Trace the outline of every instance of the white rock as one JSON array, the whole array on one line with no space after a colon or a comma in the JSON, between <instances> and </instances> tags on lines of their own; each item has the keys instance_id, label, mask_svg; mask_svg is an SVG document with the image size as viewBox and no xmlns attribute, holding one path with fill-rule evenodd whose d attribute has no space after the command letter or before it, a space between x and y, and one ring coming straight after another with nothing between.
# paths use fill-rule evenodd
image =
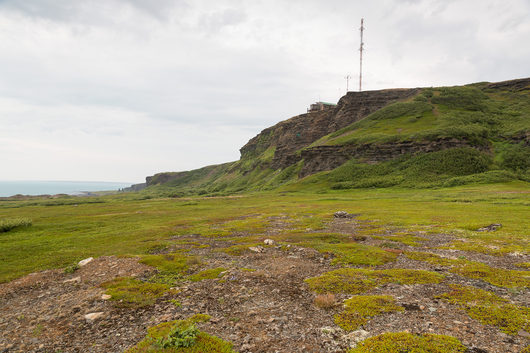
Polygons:
<instances>
[{"instance_id":1,"label":"white rock","mask_svg":"<svg viewBox=\"0 0 530 353\"><path fill-rule=\"evenodd\" d=\"M112 296L107 294L103 294L101 297L102 300L107 300L111 299Z\"/></svg>"},{"instance_id":2,"label":"white rock","mask_svg":"<svg viewBox=\"0 0 530 353\"><path fill-rule=\"evenodd\" d=\"M522 329L518 331L518 335L523 337L530 338L530 333L529 333L526 331Z\"/></svg>"},{"instance_id":3,"label":"white rock","mask_svg":"<svg viewBox=\"0 0 530 353\"><path fill-rule=\"evenodd\" d=\"M360 329L350 333L346 336L351 343L353 343L350 347L355 347L357 343L358 343L364 340L370 336L369 332L362 329Z\"/></svg>"},{"instance_id":4,"label":"white rock","mask_svg":"<svg viewBox=\"0 0 530 353\"><path fill-rule=\"evenodd\" d=\"M265 245L274 245L275 243L275 241L271 239L265 239L264 242Z\"/></svg>"},{"instance_id":5,"label":"white rock","mask_svg":"<svg viewBox=\"0 0 530 353\"><path fill-rule=\"evenodd\" d=\"M63 281L63 283L80 283L81 281L81 277L77 276L79 277L76 277L69 279Z\"/></svg>"},{"instance_id":6,"label":"white rock","mask_svg":"<svg viewBox=\"0 0 530 353\"><path fill-rule=\"evenodd\" d=\"M79 260L78 266L80 267L84 266L94 260L93 256L88 258L84 259L80 261Z\"/></svg>"},{"instance_id":7,"label":"white rock","mask_svg":"<svg viewBox=\"0 0 530 353\"><path fill-rule=\"evenodd\" d=\"M250 250L254 252L261 253L264 251L264 248L260 246L255 246L257 247L249 247L249 251Z\"/></svg>"},{"instance_id":8,"label":"white rock","mask_svg":"<svg viewBox=\"0 0 530 353\"><path fill-rule=\"evenodd\" d=\"M91 323L100 318L103 316L104 312L95 312L93 313L86 314L84 317L85 319L88 323Z\"/></svg>"}]
</instances>

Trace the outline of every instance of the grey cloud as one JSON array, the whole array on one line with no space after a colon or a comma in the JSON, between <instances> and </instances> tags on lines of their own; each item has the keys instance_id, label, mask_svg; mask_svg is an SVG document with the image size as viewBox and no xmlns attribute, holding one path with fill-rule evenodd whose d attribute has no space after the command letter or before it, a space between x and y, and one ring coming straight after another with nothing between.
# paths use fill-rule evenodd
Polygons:
<instances>
[{"instance_id":1,"label":"grey cloud","mask_svg":"<svg viewBox=\"0 0 530 353\"><path fill-rule=\"evenodd\" d=\"M225 8L225 9L202 15L198 23L199 29L204 30L208 32L216 32L226 26L235 26L244 23L247 18L246 13L242 9L230 8Z\"/></svg>"},{"instance_id":2,"label":"grey cloud","mask_svg":"<svg viewBox=\"0 0 530 353\"><path fill-rule=\"evenodd\" d=\"M14 0L0 0L0 10L11 10L28 16L61 22L76 22L87 25L94 24L114 23L119 16L131 9L158 20L168 20L176 9L181 12L189 8L187 1L181 0L157 0L153 1L137 0L104 0L86 1L64 0L26 0L22 1Z\"/></svg>"}]
</instances>

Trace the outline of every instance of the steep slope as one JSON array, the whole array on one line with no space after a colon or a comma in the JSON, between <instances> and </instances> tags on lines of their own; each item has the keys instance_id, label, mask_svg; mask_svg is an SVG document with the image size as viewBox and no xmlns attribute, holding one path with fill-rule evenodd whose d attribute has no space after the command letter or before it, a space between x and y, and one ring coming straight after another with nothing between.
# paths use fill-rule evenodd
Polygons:
<instances>
[{"instance_id":1,"label":"steep slope","mask_svg":"<svg viewBox=\"0 0 530 353\"><path fill-rule=\"evenodd\" d=\"M465 86L415 89L396 89L360 92L349 92L339 100L336 108L297 116L265 129L240 149L241 157L239 161L178 173L161 173L147 178L147 186L156 186L157 190L189 191L207 193L268 189L290 184L295 188L314 184L329 187L429 186L442 183L458 183L507 180L516 178L527 179L530 160L530 78L494 83L479 83ZM470 175L480 175L474 178L461 178Z\"/></svg>"},{"instance_id":2,"label":"steep slope","mask_svg":"<svg viewBox=\"0 0 530 353\"><path fill-rule=\"evenodd\" d=\"M340 99L335 109L303 114L281 122L264 130L240 149L242 159L255 157L270 148L275 148L274 156L271 162L271 168L276 169L287 167L300 159L296 152L300 149L312 143L322 137L345 127L394 102L412 97L418 93L419 89L391 89L377 91L349 92Z\"/></svg>"}]
</instances>

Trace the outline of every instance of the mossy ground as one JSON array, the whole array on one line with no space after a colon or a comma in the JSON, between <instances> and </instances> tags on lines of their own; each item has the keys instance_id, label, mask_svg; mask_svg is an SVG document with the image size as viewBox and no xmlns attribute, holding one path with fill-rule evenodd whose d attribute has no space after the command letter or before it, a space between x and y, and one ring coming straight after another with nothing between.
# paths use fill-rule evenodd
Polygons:
<instances>
[{"instance_id":1,"label":"mossy ground","mask_svg":"<svg viewBox=\"0 0 530 353\"><path fill-rule=\"evenodd\" d=\"M139 262L156 268L158 272L149 279L149 282L166 284L167 285L174 285L178 282L184 279L186 275L197 269L201 265L201 261L199 257L187 255L183 250L171 253L154 255L146 255L142 256Z\"/></svg>"},{"instance_id":2,"label":"mossy ground","mask_svg":"<svg viewBox=\"0 0 530 353\"><path fill-rule=\"evenodd\" d=\"M434 272L420 270L406 269L373 270L365 269L341 268L337 270L331 271L317 277L309 278L305 281L309 284L310 289L318 293L339 293L360 294L385 283L411 284L434 283L438 283L442 281L444 276Z\"/></svg>"},{"instance_id":3,"label":"mossy ground","mask_svg":"<svg viewBox=\"0 0 530 353\"><path fill-rule=\"evenodd\" d=\"M335 323L343 329L349 331L355 330L360 326L366 323L370 317L393 311L401 311L405 309L395 304L395 300L392 296L384 295L372 295L370 296L354 296L344 302L345 309L342 313L335 315L334 319Z\"/></svg>"},{"instance_id":4,"label":"mossy ground","mask_svg":"<svg viewBox=\"0 0 530 353\"><path fill-rule=\"evenodd\" d=\"M493 293L476 288L453 285L451 292L443 294L440 297L453 304L459 305L473 318L478 320L484 324L497 326L505 333L513 335L517 334L520 329L530 333L530 308L511 304L505 299L497 296Z\"/></svg>"},{"instance_id":5,"label":"mossy ground","mask_svg":"<svg viewBox=\"0 0 530 353\"><path fill-rule=\"evenodd\" d=\"M383 250L378 247L351 242L351 243L328 244L322 243L300 243L301 246L311 247L321 252L334 255L332 262L333 265L355 265L374 266L381 265L385 263L393 261L397 258L398 254L394 252Z\"/></svg>"},{"instance_id":6,"label":"mossy ground","mask_svg":"<svg viewBox=\"0 0 530 353\"><path fill-rule=\"evenodd\" d=\"M201 271L195 274L189 276L189 277L186 278L191 281L196 282L208 279L213 279L222 277L221 273L227 270L224 268L212 268L214 269L209 269Z\"/></svg>"},{"instance_id":7,"label":"mossy ground","mask_svg":"<svg viewBox=\"0 0 530 353\"><path fill-rule=\"evenodd\" d=\"M355 348L348 351L348 353L394 353L403 352L426 353L464 353L467 349L458 339L449 336L432 334L416 335L404 332L398 332L394 333L386 333L373 337L369 338L362 342Z\"/></svg>"},{"instance_id":8,"label":"mossy ground","mask_svg":"<svg viewBox=\"0 0 530 353\"><path fill-rule=\"evenodd\" d=\"M156 268L159 272L180 273L184 273L188 271L191 266L195 265L200 264L200 260L195 257L189 256L181 252L173 253L155 255L143 255L139 262Z\"/></svg>"},{"instance_id":9,"label":"mossy ground","mask_svg":"<svg viewBox=\"0 0 530 353\"><path fill-rule=\"evenodd\" d=\"M126 353L236 353L232 348L232 344L221 339L201 331L198 334L194 343L189 347L184 347L174 348L170 347L166 348L161 348L159 344L157 344L159 340L165 338L175 326L183 328L188 327L194 323L202 321L202 317L198 320L193 317L187 320L179 320L163 323L148 329L148 333L145 339L140 342L135 346L127 350Z\"/></svg>"},{"instance_id":10,"label":"mossy ground","mask_svg":"<svg viewBox=\"0 0 530 353\"><path fill-rule=\"evenodd\" d=\"M103 283L101 286L106 289L107 294L111 295L111 300L115 302L117 306L138 308L154 304L157 298L161 297L165 292L169 290L169 286L158 283L151 283L143 282L137 279L129 277L123 277L121 278L117 278L111 281Z\"/></svg>"},{"instance_id":11,"label":"mossy ground","mask_svg":"<svg viewBox=\"0 0 530 353\"><path fill-rule=\"evenodd\" d=\"M497 286L509 288L530 287L530 272L517 270L509 270L501 268L494 268L482 263L470 261L463 259L451 259L442 257L432 253L416 252L407 252L406 255L413 260L425 261L434 264L450 267L451 272L467 277L476 279L480 279Z\"/></svg>"}]
</instances>

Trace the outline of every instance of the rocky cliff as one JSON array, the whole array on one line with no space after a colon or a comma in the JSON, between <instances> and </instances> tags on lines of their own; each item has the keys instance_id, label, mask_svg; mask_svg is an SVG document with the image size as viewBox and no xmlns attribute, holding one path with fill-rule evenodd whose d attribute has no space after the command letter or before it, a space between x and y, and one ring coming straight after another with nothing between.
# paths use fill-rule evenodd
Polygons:
<instances>
[{"instance_id":1,"label":"rocky cliff","mask_svg":"<svg viewBox=\"0 0 530 353\"><path fill-rule=\"evenodd\" d=\"M386 90L355 92L349 92L339 100L336 108L322 111L303 114L281 122L261 132L240 149L242 159L247 158L252 158L270 148L275 146L275 152L270 167L274 169L285 168L299 161L301 157L298 151L324 136L347 126L361 119L391 103L409 98L418 93L419 89L386 89Z\"/></svg>"}]
</instances>

